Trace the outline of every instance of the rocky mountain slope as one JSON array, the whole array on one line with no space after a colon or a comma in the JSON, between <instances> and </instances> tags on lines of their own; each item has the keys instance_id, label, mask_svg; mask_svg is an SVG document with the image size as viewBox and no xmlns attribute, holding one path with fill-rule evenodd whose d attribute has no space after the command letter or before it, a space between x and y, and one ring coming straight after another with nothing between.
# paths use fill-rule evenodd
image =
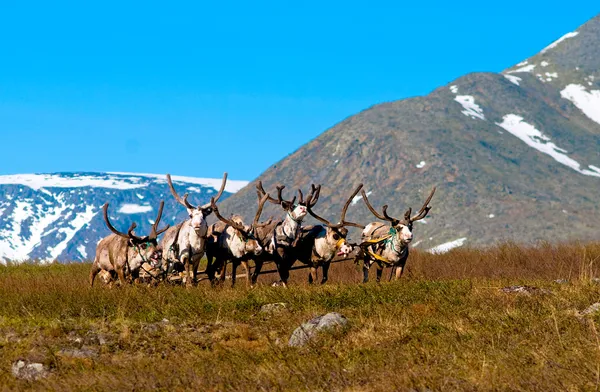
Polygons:
<instances>
[{"instance_id":1,"label":"rocky mountain slope","mask_svg":"<svg viewBox=\"0 0 600 392\"><path fill-rule=\"evenodd\" d=\"M300 187L306 190L310 183L324 184L321 199L315 210L323 216L337 220L344 198L362 181L374 206L388 204L391 215L401 216L408 207L419 208L432 186L438 187L429 218L417 225L415 246L423 248L458 246L464 244L490 244L500 240L526 242L540 240L556 241L600 239L600 49L600 15L554 42L534 56L500 73L477 73L469 74L433 91L429 95L376 105L339 123L270 168L259 177L269 190L279 182L293 189ZM256 206L255 181L222 204L223 210L243 214L249 220ZM349 219L364 223L375 220L358 197L349 210ZM271 207L264 213L282 216L281 212Z\"/></svg>"},{"instance_id":2,"label":"rocky mountain slope","mask_svg":"<svg viewBox=\"0 0 600 392\"><path fill-rule=\"evenodd\" d=\"M187 211L176 203L169 190L164 175L116 173L57 173L53 174L35 174L0 176L0 261L35 259L47 261L57 260L62 261L85 260L93 259L97 241L110 233L104 224L101 207L106 202L110 202L110 217L116 227L126 231L132 221L139 223L135 233L148 233L161 200L166 201L161 224L173 224L187 217ZM202 204L208 202L221 186L221 179L208 179L172 176L174 185L181 194L188 192L191 203ZM221 200L225 199L233 192L246 185L246 181L229 180Z\"/></svg>"}]
</instances>

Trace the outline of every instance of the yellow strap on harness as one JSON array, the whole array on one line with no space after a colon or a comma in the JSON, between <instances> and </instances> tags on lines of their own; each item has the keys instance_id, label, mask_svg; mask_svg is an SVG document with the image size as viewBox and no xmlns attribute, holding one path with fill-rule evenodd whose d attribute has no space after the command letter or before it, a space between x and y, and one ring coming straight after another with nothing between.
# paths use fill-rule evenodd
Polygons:
<instances>
[{"instance_id":1,"label":"yellow strap on harness","mask_svg":"<svg viewBox=\"0 0 600 392\"><path fill-rule=\"evenodd\" d=\"M382 242L392 237L391 233L386 235L375 239L373 239L367 240L361 243L360 246L362 248L367 248L366 251L369 255L370 256L376 260L382 262L389 266L394 264L387 259L382 256L376 254L369 249L367 247L374 244Z\"/></svg>"},{"instance_id":2,"label":"yellow strap on harness","mask_svg":"<svg viewBox=\"0 0 600 392\"><path fill-rule=\"evenodd\" d=\"M346 240L344 238L340 238L336 244L336 249L339 249L343 244Z\"/></svg>"}]
</instances>

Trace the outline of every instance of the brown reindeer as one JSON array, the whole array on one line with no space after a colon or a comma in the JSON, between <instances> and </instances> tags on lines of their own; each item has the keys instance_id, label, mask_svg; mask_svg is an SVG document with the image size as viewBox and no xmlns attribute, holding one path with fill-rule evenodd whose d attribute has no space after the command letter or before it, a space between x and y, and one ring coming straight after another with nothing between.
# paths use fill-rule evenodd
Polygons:
<instances>
[{"instance_id":1,"label":"brown reindeer","mask_svg":"<svg viewBox=\"0 0 600 392\"><path fill-rule=\"evenodd\" d=\"M346 221L345 218L350 203L362 188L364 184L360 184L354 191L347 200L342 209L339 223L334 224L318 215L312 210L311 195L307 201L308 209L308 213L325 225L319 225L302 227L302 233L297 245L293 250L296 259L309 266L310 266L310 272L308 276L308 280L311 284L317 281L317 271L319 266L322 266L323 274L321 284L327 283L328 277L328 272L331 261L335 256L340 256L347 257L353 250L352 245L348 244L346 239L348 232L345 226L352 226L364 229L363 225Z\"/></svg>"},{"instance_id":2,"label":"brown reindeer","mask_svg":"<svg viewBox=\"0 0 600 392\"><path fill-rule=\"evenodd\" d=\"M406 211L403 219L393 218L387 214L387 205L382 206L382 214L378 213L371 205L364 190L361 191L362 198L370 211L374 216L381 220L390 222L391 226L376 222L369 223L362 232L360 250L355 261L363 260L363 283L367 283L369 270L373 264L377 264L377 283L381 278L383 267L391 267L396 279L401 278L409 253L409 245L413 238L413 223L426 217L431 209L430 202L437 188L434 187L421 208L415 216L411 216L411 207Z\"/></svg>"},{"instance_id":3,"label":"brown reindeer","mask_svg":"<svg viewBox=\"0 0 600 392\"><path fill-rule=\"evenodd\" d=\"M214 224L209 227L209 234L206 247L207 263L207 273L212 283L214 280L214 271L220 268L220 281L224 282L227 262L232 261L232 267L231 281L232 287L235 285L237 268L241 262L246 272L247 284L251 285L248 261L260 256L263 252L263 248L255 235L257 229L271 225L271 220L264 223L259 223L260 218L265 203L270 195L266 194L260 199L257 211L254 218L253 223L249 226L244 225L241 216L235 215L228 219L224 218L219 212L218 207L213 203L212 205L215 216L221 221ZM215 256L215 263L211 262Z\"/></svg>"},{"instance_id":4,"label":"brown reindeer","mask_svg":"<svg viewBox=\"0 0 600 392\"><path fill-rule=\"evenodd\" d=\"M193 282L197 282L197 272L200 261L204 255L207 236L208 226L206 219L213 211L211 203L195 206L189 202L187 193L182 197L179 196L174 187L171 180L171 177L168 173L166 176L169 187L174 198L183 206L188 210L189 218L178 224L167 231L161 242L161 246L163 250L163 270L168 271L176 263L180 263L187 273L186 282L186 286L191 286ZM221 187L218 193L214 198L214 202L218 201L224 191L227 179L227 173L224 174Z\"/></svg>"},{"instance_id":5,"label":"brown reindeer","mask_svg":"<svg viewBox=\"0 0 600 392\"><path fill-rule=\"evenodd\" d=\"M100 271L105 271L110 274L113 281L117 276L121 284L126 283L126 276L130 276L133 279L137 278L141 265L147 262L153 267L157 267L160 263L161 255L161 251L157 243L157 237L168 229L168 225L162 229L158 230L158 226L161 219L164 205L164 201L161 201L157 217L148 236L141 237L134 234L134 230L137 226L134 221L126 233L118 231L111 223L108 216L108 211L109 203L104 204L103 209L105 223L112 234L102 239L97 245L96 254L89 277L90 284L92 287L96 276Z\"/></svg>"},{"instance_id":6,"label":"brown reindeer","mask_svg":"<svg viewBox=\"0 0 600 392\"><path fill-rule=\"evenodd\" d=\"M278 270L282 285L287 287L287 281L289 278L289 271L295 260L292 250L296 245L299 237L302 221L306 215L309 207L313 207L317 203L320 192L320 185L316 187L312 184L309 196L305 201L301 190L298 190L299 198L299 203L295 205L296 197L294 196L292 200L284 200L282 196L282 192L285 186L277 186L277 199L268 196L262 185L262 181L258 181L257 188L258 194L261 198L267 195L267 200L272 203L280 205L286 213L284 220L278 221L274 224L265 226L263 230L257 229L257 236L264 249L262 256L255 258L255 268L252 277L252 283L255 283L261 270L262 266L265 261L274 261Z\"/></svg>"}]
</instances>

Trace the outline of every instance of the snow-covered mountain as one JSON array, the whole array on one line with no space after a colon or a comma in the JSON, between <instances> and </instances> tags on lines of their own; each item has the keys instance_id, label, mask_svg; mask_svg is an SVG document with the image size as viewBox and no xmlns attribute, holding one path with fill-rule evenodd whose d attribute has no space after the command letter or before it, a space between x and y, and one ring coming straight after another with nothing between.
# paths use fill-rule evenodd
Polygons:
<instances>
[{"instance_id":1,"label":"snow-covered mountain","mask_svg":"<svg viewBox=\"0 0 600 392\"><path fill-rule=\"evenodd\" d=\"M102 216L102 204L110 202L110 216L116 227L125 231L133 220L138 224L137 234L147 233L156 214L160 201L165 200L165 206L161 225L173 224L187 217L185 209L176 203L170 192L164 175L124 173L55 173L51 174L28 174L0 176L0 261L36 259L47 261L93 260L96 245L99 240L110 233L105 226ZM174 185L180 194L189 193L189 200L196 204L206 203L218 191L222 179L214 179L172 176ZM246 185L247 181L228 180L222 200Z\"/></svg>"}]
</instances>

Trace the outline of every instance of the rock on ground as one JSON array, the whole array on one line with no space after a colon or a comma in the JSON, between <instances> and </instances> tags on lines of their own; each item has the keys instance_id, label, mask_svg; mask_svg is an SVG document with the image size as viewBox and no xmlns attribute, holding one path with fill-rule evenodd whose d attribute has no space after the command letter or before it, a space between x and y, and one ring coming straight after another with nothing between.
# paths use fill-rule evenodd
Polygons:
<instances>
[{"instance_id":1,"label":"rock on ground","mask_svg":"<svg viewBox=\"0 0 600 392\"><path fill-rule=\"evenodd\" d=\"M515 286L511 286L505 287L499 290L505 293L516 293L529 295L534 294L550 294L551 292L550 290L544 289L539 288L531 286L525 286L513 285Z\"/></svg>"},{"instance_id":2,"label":"rock on ground","mask_svg":"<svg viewBox=\"0 0 600 392\"><path fill-rule=\"evenodd\" d=\"M593 314L599 311L600 311L600 302L598 302L591 305L587 308L578 314L581 316L585 316Z\"/></svg>"},{"instance_id":3,"label":"rock on ground","mask_svg":"<svg viewBox=\"0 0 600 392\"><path fill-rule=\"evenodd\" d=\"M45 366L41 363L29 363L24 360L19 360L14 362L12 366L12 374L17 378L27 380L37 380L48 376L49 373Z\"/></svg>"},{"instance_id":4,"label":"rock on ground","mask_svg":"<svg viewBox=\"0 0 600 392\"><path fill-rule=\"evenodd\" d=\"M328 329L343 327L347 325L348 321L346 317L336 312L332 312L321 316L316 317L303 324L293 332L288 343L289 346L296 347L303 346L311 340L315 338L320 331Z\"/></svg>"},{"instance_id":5,"label":"rock on ground","mask_svg":"<svg viewBox=\"0 0 600 392\"><path fill-rule=\"evenodd\" d=\"M260 313L274 313L282 311L286 309L287 309L287 304L282 302L278 303L274 303L262 305L260 309Z\"/></svg>"}]
</instances>

